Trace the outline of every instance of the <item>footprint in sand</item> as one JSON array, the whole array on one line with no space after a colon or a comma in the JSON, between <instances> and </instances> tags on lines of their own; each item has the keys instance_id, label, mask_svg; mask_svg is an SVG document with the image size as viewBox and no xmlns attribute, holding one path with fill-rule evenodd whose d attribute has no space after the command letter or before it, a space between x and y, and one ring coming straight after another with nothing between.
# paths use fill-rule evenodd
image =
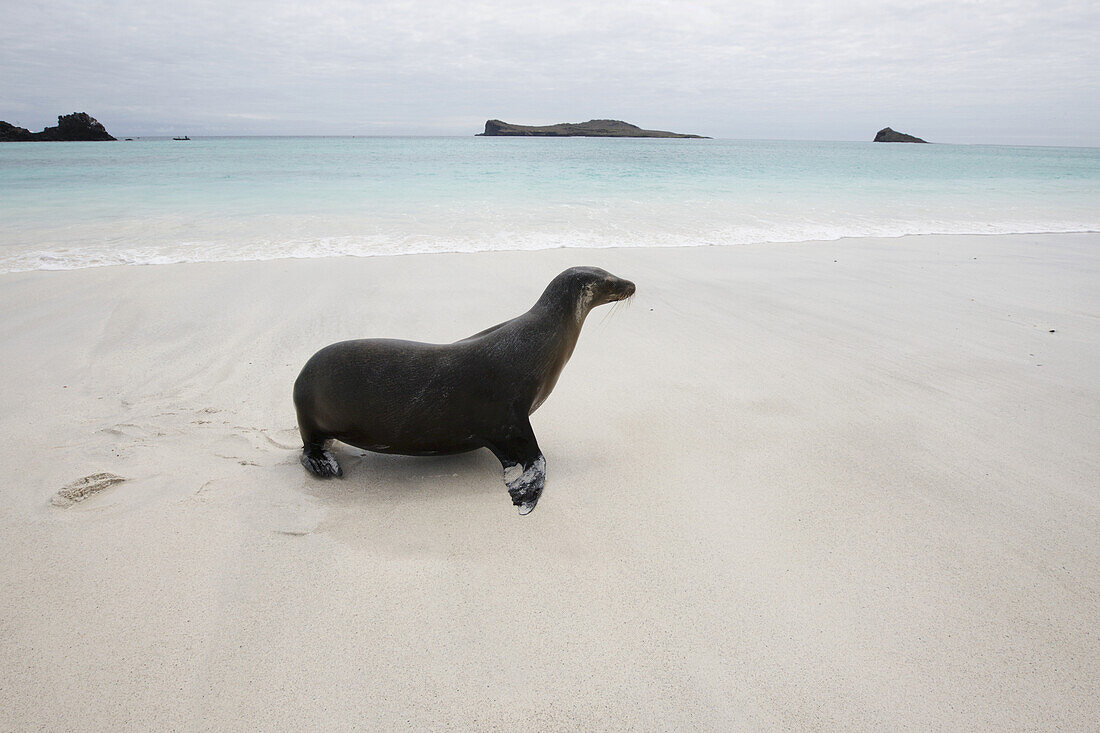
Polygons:
<instances>
[{"instance_id":1,"label":"footprint in sand","mask_svg":"<svg viewBox=\"0 0 1100 733\"><path fill-rule=\"evenodd\" d=\"M121 438L128 438L135 442L145 441L155 437L162 437L166 434L151 428L131 423L121 423L110 427L101 428L99 432L105 434Z\"/></svg>"},{"instance_id":2,"label":"footprint in sand","mask_svg":"<svg viewBox=\"0 0 1100 733\"><path fill-rule=\"evenodd\" d=\"M300 443L296 442L298 436L298 432L297 428L288 428L269 431L268 429L239 425L232 426L235 431L241 431L236 434L241 437L246 434L257 436L263 439L272 446L284 450L292 450L300 448ZM275 432L279 440L272 437L269 432Z\"/></svg>"},{"instance_id":3,"label":"footprint in sand","mask_svg":"<svg viewBox=\"0 0 1100 733\"><path fill-rule=\"evenodd\" d=\"M191 423L197 425L206 425L214 423L213 415L214 416L225 411L221 409L212 407L207 407L196 411L193 414L203 416L192 420ZM228 422L225 420L220 421L224 424Z\"/></svg>"},{"instance_id":4,"label":"footprint in sand","mask_svg":"<svg viewBox=\"0 0 1100 733\"><path fill-rule=\"evenodd\" d=\"M110 473L103 472L92 474L76 480L64 486L51 499L51 503L58 507L67 507L84 500L97 493L117 483L124 481L123 477Z\"/></svg>"}]
</instances>

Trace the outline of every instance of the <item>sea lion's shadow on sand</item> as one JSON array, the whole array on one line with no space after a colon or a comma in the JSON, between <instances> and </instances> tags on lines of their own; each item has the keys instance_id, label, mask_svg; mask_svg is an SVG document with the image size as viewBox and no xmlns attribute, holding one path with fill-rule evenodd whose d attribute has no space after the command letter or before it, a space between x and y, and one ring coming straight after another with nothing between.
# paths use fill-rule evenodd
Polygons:
<instances>
[{"instance_id":1,"label":"sea lion's shadow on sand","mask_svg":"<svg viewBox=\"0 0 1100 733\"><path fill-rule=\"evenodd\" d=\"M301 489L312 497L332 506L390 506L397 502L408 500L450 502L454 499L476 496L508 497L500 463L488 449L482 449L458 454L438 456L411 456L384 454L365 451L334 441L330 448L343 467L344 477L324 479L306 475Z\"/></svg>"}]
</instances>

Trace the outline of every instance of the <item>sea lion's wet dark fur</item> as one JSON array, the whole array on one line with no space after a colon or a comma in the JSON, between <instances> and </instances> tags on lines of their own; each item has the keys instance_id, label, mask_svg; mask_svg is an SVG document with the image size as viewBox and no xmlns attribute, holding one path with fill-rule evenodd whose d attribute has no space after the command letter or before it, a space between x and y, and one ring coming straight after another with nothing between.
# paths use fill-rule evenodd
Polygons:
<instances>
[{"instance_id":1,"label":"sea lion's wet dark fur","mask_svg":"<svg viewBox=\"0 0 1100 733\"><path fill-rule=\"evenodd\" d=\"M632 296L636 286L599 268L575 267L558 274L529 312L457 342L445 345L386 339L369 339L340 342L323 348L307 362L294 385L294 400L304 446L300 462L318 477L341 476L340 465L325 445L331 438L374 452L414 455L441 455L488 448L501 460L509 493L523 515L531 511L539 499L545 480L545 463L528 418L549 395L574 348L586 315L596 306Z\"/></svg>"}]
</instances>

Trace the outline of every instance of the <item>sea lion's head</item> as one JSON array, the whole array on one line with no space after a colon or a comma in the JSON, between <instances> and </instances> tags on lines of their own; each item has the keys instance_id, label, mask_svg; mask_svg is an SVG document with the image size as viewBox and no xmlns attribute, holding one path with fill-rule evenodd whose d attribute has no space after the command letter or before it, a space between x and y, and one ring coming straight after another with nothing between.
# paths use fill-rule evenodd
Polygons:
<instances>
[{"instance_id":1,"label":"sea lion's head","mask_svg":"<svg viewBox=\"0 0 1100 733\"><path fill-rule=\"evenodd\" d=\"M555 280L573 298L579 312L585 314L593 308L608 303L624 300L634 295L636 289L633 282L618 277L600 268L594 267L573 267L561 273Z\"/></svg>"}]
</instances>

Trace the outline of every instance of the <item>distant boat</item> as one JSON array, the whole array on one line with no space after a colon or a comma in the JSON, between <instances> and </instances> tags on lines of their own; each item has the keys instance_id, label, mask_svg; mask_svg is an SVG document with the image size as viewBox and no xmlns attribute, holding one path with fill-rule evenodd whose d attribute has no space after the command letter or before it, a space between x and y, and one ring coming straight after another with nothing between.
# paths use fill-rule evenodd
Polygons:
<instances>
[{"instance_id":1,"label":"distant boat","mask_svg":"<svg viewBox=\"0 0 1100 733\"><path fill-rule=\"evenodd\" d=\"M178 141L188 141L191 139L187 136L182 136L184 137L174 137L171 139Z\"/></svg>"}]
</instances>

